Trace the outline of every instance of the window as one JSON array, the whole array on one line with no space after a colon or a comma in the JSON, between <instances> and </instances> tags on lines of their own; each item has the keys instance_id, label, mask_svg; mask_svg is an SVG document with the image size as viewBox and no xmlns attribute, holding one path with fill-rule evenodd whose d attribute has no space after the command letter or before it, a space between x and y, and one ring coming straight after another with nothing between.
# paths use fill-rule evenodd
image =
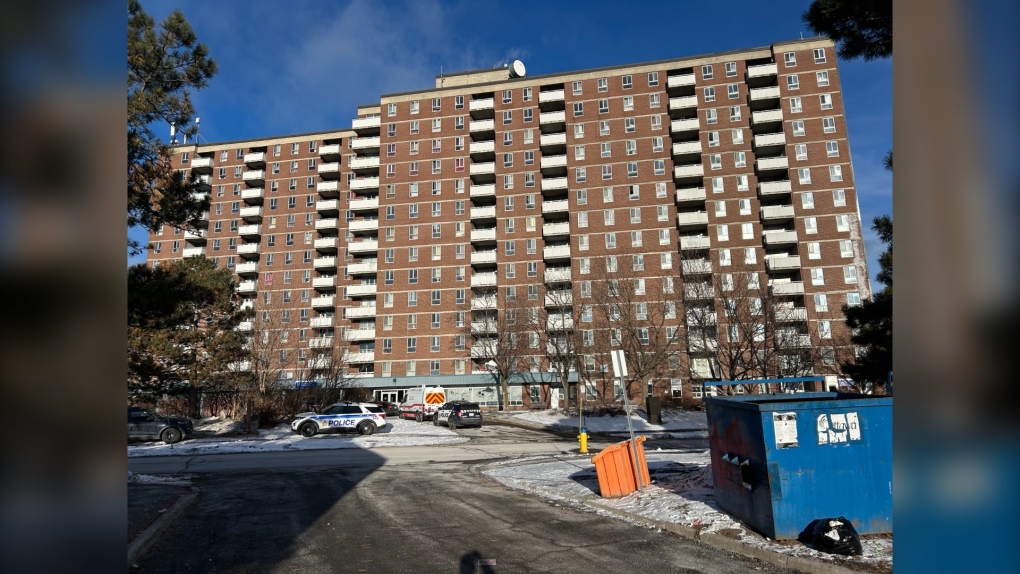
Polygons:
<instances>
[{"instance_id":1,"label":"window","mask_svg":"<svg viewBox=\"0 0 1020 574\"><path fill-rule=\"evenodd\" d=\"M572 84L572 95L582 95L582 81L573 81Z\"/></svg>"},{"instance_id":2,"label":"window","mask_svg":"<svg viewBox=\"0 0 1020 574\"><path fill-rule=\"evenodd\" d=\"M753 239L754 235L753 224L751 223L741 223L741 229L742 239ZM748 208L748 212L750 211Z\"/></svg>"},{"instance_id":3,"label":"window","mask_svg":"<svg viewBox=\"0 0 1020 574\"><path fill-rule=\"evenodd\" d=\"M717 239L720 241L728 241L729 237L728 230L728 225L717 225Z\"/></svg>"},{"instance_id":4,"label":"window","mask_svg":"<svg viewBox=\"0 0 1020 574\"><path fill-rule=\"evenodd\" d=\"M574 147L575 160L581 160L585 159L585 145L579 145Z\"/></svg>"},{"instance_id":5,"label":"window","mask_svg":"<svg viewBox=\"0 0 1020 574\"><path fill-rule=\"evenodd\" d=\"M631 231L631 247L638 247L642 246L643 242L643 231Z\"/></svg>"},{"instance_id":6,"label":"window","mask_svg":"<svg viewBox=\"0 0 1020 574\"><path fill-rule=\"evenodd\" d=\"M817 48L813 50L814 63L824 63L826 60L825 52L823 48Z\"/></svg>"},{"instance_id":7,"label":"window","mask_svg":"<svg viewBox=\"0 0 1020 574\"><path fill-rule=\"evenodd\" d=\"M602 180L607 180L612 179L612 164L604 164L601 169L602 175Z\"/></svg>"},{"instance_id":8,"label":"window","mask_svg":"<svg viewBox=\"0 0 1020 574\"><path fill-rule=\"evenodd\" d=\"M822 110L829 110L833 107L831 94L819 94L820 108Z\"/></svg>"},{"instance_id":9,"label":"window","mask_svg":"<svg viewBox=\"0 0 1020 574\"><path fill-rule=\"evenodd\" d=\"M741 117L741 108L738 106L730 107L730 118L731 122L740 121Z\"/></svg>"},{"instance_id":10,"label":"window","mask_svg":"<svg viewBox=\"0 0 1020 574\"><path fill-rule=\"evenodd\" d=\"M745 152L739 151L741 152L734 152L734 159L735 167L746 167L746 156Z\"/></svg>"},{"instance_id":11,"label":"window","mask_svg":"<svg viewBox=\"0 0 1020 574\"><path fill-rule=\"evenodd\" d=\"M827 71L817 71L816 74L816 82L819 87L825 87L830 85L829 79Z\"/></svg>"},{"instance_id":12,"label":"window","mask_svg":"<svg viewBox=\"0 0 1020 574\"><path fill-rule=\"evenodd\" d=\"M706 87L703 91L704 101L709 102L715 101L715 87Z\"/></svg>"},{"instance_id":13,"label":"window","mask_svg":"<svg viewBox=\"0 0 1020 574\"><path fill-rule=\"evenodd\" d=\"M800 168L797 170L798 174L798 179L800 184L811 184L810 168Z\"/></svg>"},{"instance_id":14,"label":"window","mask_svg":"<svg viewBox=\"0 0 1020 574\"><path fill-rule=\"evenodd\" d=\"M836 215L836 223L837 231L844 232L848 232L850 228L850 222L849 215L844 214L842 215Z\"/></svg>"},{"instance_id":15,"label":"window","mask_svg":"<svg viewBox=\"0 0 1020 574\"><path fill-rule=\"evenodd\" d=\"M716 147L720 145L719 132L715 131L710 131L712 132L708 132L708 141L709 147Z\"/></svg>"},{"instance_id":16,"label":"window","mask_svg":"<svg viewBox=\"0 0 1020 574\"><path fill-rule=\"evenodd\" d=\"M826 153L827 157L839 157L838 141L826 141Z\"/></svg>"},{"instance_id":17,"label":"window","mask_svg":"<svg viewBox=\"0 0 1020 574\"><path fill-rule=\"evenodd\" d=\"M526 102L532 100L532 88L530 87L525 87L522 91L523 96L522 100Z\"/></svg>"},{"instance_id":18,"label":"window","mask_svg":"<svg viewBox=\"0 0 1020 574\"><path fill-rule=\"evenodd\" d=\"M410 114L418 114L419 112L419 101L415 100L410 102Z\"/></svg>"},{"instance_id":19,"label":"window","mask_svg":"<svg viewBox=\"0 0 1020 574\"><path fill-rule=\"evenodd\" d=\"M718 122L717 110L713 109L708 109L710 110L706 110L706 124L714 124Z\"/></svg>"},{"instance_id":20,"label":"window","mask_svg":"<svg viewBox=\"0 0 1020 574\"><path fill-rule=\"evenodd\" d=\"M846 206L846 201L845 190L841 189L837 189L832 191L833 198L833 202L834 206Z\"/></svg>"},{"instance_id":21,"label":"window","mask_svg":"<svg viewBox=\"0 0 1020 574\"><path fill-rule=\"evenodd\" d=\"M857 306L861 305L861 298L859 293L855 292L849 292L846 297L848 306Z\"/></svg>"},{"instance_id":22,"label":"window","mask_svg":"<svg viewBox=\"0 0 1020 574\"><path fill-rule=\"evenodd\" d=\"M747 191L749 188L748 178L745 174L736 176L737 190L740 191Z\"/></svg>"},{"instance_id":23,"label":"window","mask_svg":"<svg viewBox=\"0 0 1020 574\"><path fill-rule=\"evenodd\" d=\"M656 93L651 93L653 94L649 94L649 108L659 108L661 105L661 99L660 94Z\"/></svg>"},{"instance_id":24,"label":"window","mask_svg":"<svg viewBox=\"0 0 1020 574\"><path fill-rule=\"evenodd\" d=\"M805 233L810 234L818 234L817 225L817 221L815 217L807 217L804 219L805 229Z\"/></svg>"},{"instance_id":25,"label":"window","mask_svg":"<svg viewBox=\"0 0 1020 574\"><path fill-rule=\"evenodd\" d=\"M630 133L634 132L636 128L636 123L634 118L625 118L624 120L625 128L625 132Z\"/></svg>"},{"instance_id":26,"label":"window","mask_svg":"<svg viewBox=\"0 0 1020 574\"><path fill-rule=\"evenodd\" d=\"M835 133L836 129L834 117L824 117L822 122L823 126L823 133Z\"/></svg>"},{"instance_id":27,"label":"window","mask_svg":"<svg viewBox=\"0 0 1020 574\"><path fill-rule=\"evenodd\" d=\"M575 117L583 115L583 102L573 102L573 114Z\"/></svg>"},{"instance_id":28,"label":"window","mask_svg":"<svg viewBox=\"0 0 1020 574\"><path fill-rule=\"evenodd\" d=\"M846 284L857 284L857 268L852 265L843 268L844 276L844 280Z\"/></svg>"},{"instance_id":29,"label":"window","mask_svg":"<svg viewBox=\"0 0 1020 574\"><path fill-rule=\"evenodd\" d=\"M724 190L724 183L722 177L711 177L712 189L713 193L722 193Z\"/></svg>"},{"instance_id":30,"label":"window","mask_svg":"<svg viewBox=\"0 0 1020 574\"><path fill-rule=\"evenodd\" d=\"M813 299L816 312L828 312L827 299L826 294L814 294Z\"/></svg>"},{"instance_id":31,"label":"window","mask_svg":"<svg viewBox=\"0 0 1020 574\"><path fill-rule=\"evenodd\" d=\"M512 123L512 110L504 110L502 113L502 123L505 125Z\"/></svg>"},{"instance_id":32,"label":"window","mask_svg":"<svg viewBox=\"0 0 1020 574\"><path fill-rule=\"evenodd\" d=\"M633 85L632 75L622 75L622 85L623 89L631 89Z\"/></svg>"},{"instance_id":33,"label":"window","mask_svg":"<svg viewBox=\"0 0 1020 574\"><path fill-rule=\"evenodd\" d=\"M728 99L735 99L739 98L739 84L727 84L727 93Z\"/></svg>"},{"instance_id":34,"label":"window","mask_svg":"<svg viewBox=\"0 0 1020 574\"><path fill-rule=\"evenodd\" d=\"M527 108L523 110L523 120L525 123L529 123L533 121L533 114L534 110L531 108Z\"/></svg>"},{"instance_id":35,"label":"window","mask_svg":"<svg viewBox=\"0 0 1020 574\"><path fill-rule=\"evenodd\" d=\"M575 182L586 182L586 168L581 167L579 168L575 168Z\"/></svg>"},{"instance_id":36,"label":"window","mask_svg":"<svg viewBox=\"0 0 1020 574\"><path fill-rule=\"evenodd\" d=\"M829 167L830 181L834 182L843 181L842 171L842 167L839 165L833 165Z\"/></svg>"},{"instance_id":37,"label":"window","mask_svg":"<svg viewBox=\"0 0 1020 574\"><path fill-rule=\"evenodd\" d=\"M653 142L652 147L652 152L662 152L664 149L663 139L660 135L652 139Z\"/></svg>"},{"instance_id":38,"label":"window","mask_svg":"<svg viewBox=\"0 0 1020 574\"><path fill-rule=\"evenodd\" d=\"M807 247L808 259L813 259L815 260L820 259L820 244L817 242L807 242Z\"/></svg>"},{"instance_id":39,"label":"window","mask_svg":"<svg viewBox=\"0 0 1020 574\"><path fill-rule=\"evenodd\" d=\"M600 114L604 113L608 113L609 107L608 99L599 99L598 102L599 112Z\"/></svg>"},{"instance_id":40,"label":"window","mask_svg":"<svg viewBox=\"0 0 1020 574\"><path fill-rule=\"evenodd\" d=\"M609 121L599 121L599 136L606 136L610 135L610 126Z\"/></svg>"},{"instance_id":41,"label":"window","mask_svg":"<svg viewBox=\"0 0 1020 574\"><path fill-rule=\"evenodd\" d=\"M802 206L805 209L814 209L814 203L813 192L806 192L801 194Z\"/></svg>"},{"instance_id":42,"label":"window","mask_svg":"<svg viewBox=\"0 0 1020 574\"><path fill-rule=\"evenodd\" d=\"M745 264L756 264L756 251L754 247L745 248ZM757 281L757 275L752 276L756 279L752 280L755 282Z\"/></svg>"},{"instance_id":43,"label":"window","mask_svg":"<svg viewBox=\"0 0 1020 574\"><path fill-rule=\"evenodd\" d=\"M722 217L726 216L726 201L714 201L715 211L715 215L718 217Z\"/></svg>"},{"instance_id":44,"label":"window","mask_svg":"<svg viewBox=\"0 0 1020 574\"><path fill-rule=\"evenodd\" d=\"M717 170L722 168L721 159L721 154L710 154L710 166L712 170Z\"/></svg>"},{"instance_id":45,"label":"window","mask_svg":"<svg viewBox=\"0 0 1020 574\"><path fill-rule=\"evenodd\" d=\"M720 266L727 266L731 265L731 257L729 249L720 249L719 254Z\"/></svg>"},{"instance_id":46,"label":"window","mask_svg":"<svg viewBox=\"0 0 1020 574\"><path fill-rule=\"evenodd\" d=\"M799 90L799 80L797 74L791 74L787 76L787 86L789 90Z\"/></svg>"},{"instance_id":47,"label":"window","mask_svg":"<svg viewBox=\"0 0 1020 574\"><path fill-rule=\"evenodd\" d=\"M588 212L578 212L577 215L577 224L579 228L588 228Z\"/></svg>"},{"instance_id":48,"label":"window","mask_svg":"<svg viewBox=\"0 0 1020 574\"><path fill-rule=\"evenodd\" d=\"M814 268L810 269L811 283L813 285L824 285L824 274L822 268Z\"/></svg>"},{"instance_id":49,"label":"window","mask_svg":"<svg viewBox=\"0 0 1020 574\"><path fill-rule=\"evenodd\" d=\"M578 189L576 194L577 200L578 205L587 205L587 191L584 189Z\"/></svg>"},{"instance_id":50,"label":"window","mask_svg":"<svg viewBox=\"0 0 1020 574\"><path fill-rule=\"evenodd\" d=\"M713 78L713 65L702 65L701 68L702 78L707 80Z\"/></svg>"},{"instance_id":51,"label":"window","mask_svg":"<svg viewBox=\"0 0 1020 574\"><path fill-rule=\"evenodd\" d=\"M795 156L796 160L808 160L807 151L807 144L795 144Z\"/></svg>"},{"instance_id":52,"label":"window","mask_svg":"<svg viewBox=\"0 0 1020 574\"><path fill-rule=\"evenodd\" d=\"M624 111L634 111L634 100L633 96L625 96L623 99L623 103Z\"/></svg>"},{"instance_id":53,"label":"window","mask_svg":"<svg viewBox=\"0 0 1020 574\"><path fill-rule=\"evenodd\" d=\"M804 121L800 120L792 121L792 125L793 135L796 137L801 137L805 135Z\"/></svg>"},{"instance_id":54,"label":"window","mask_svg":"<svg viewBox=\"0 0 1020 574\"><path fill-rule=\"evenodd\" d=\"M796 66L796 54L793 52L785 52L784 55L784 67L792 67Z\"/></svg>"},{"instance_id":55,"label":"window","mask_svg":"<svg viewBox=\"0 0 1020 574\"><path fill-rule=\"evenodd\" d=\"M802 102L800 97L793 97L789 99L790 109L790 113L802 113Z\"/></svg>"},{"instance_id":56,"label":"window","mask_svg":"<svg viewBox=\"0 0 1020 574\"><path fill-rule=\"evenodd\" d=\"M605 244L607 249L616 249L616 235L613 231L605 234Z\"/></svg>"},{"instance_id":57,"label":"window","mask_svg":"<svg viewBox=\"0 0 1020 574\"><path fill-rule=\"evenodd\" d=\"M665 175L665 161L661 159L657 159L653 161L653 170L655 175ZM744 152L737 152L742 156Z\"/></svg>"},{"instance_id":58,"label":"window","mask_svg":"<svg viewBox=\"0 0 1020 574\"><path fill-rule=\"evenodd\" d=\"M829 320L819 320L817 324L818 335L820 339L831 339L831 324Z\"/></svg>"}]
</instances>

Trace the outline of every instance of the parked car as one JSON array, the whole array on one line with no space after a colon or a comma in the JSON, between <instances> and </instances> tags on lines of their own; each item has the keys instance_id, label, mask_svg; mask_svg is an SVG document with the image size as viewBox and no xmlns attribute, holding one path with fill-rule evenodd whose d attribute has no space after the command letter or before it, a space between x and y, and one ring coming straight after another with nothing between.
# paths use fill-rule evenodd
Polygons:
<instances>
[{"instance_id":1,"label":"parked car","mask_svg":"<svg viewBox=\"0 0 1020 574\"><path fill-rule=\"evenodd\" d=\"M453 401L441 405L434 416L434 425L445 423L450 429L454 429L458 427L473 426L482 427L482 414L478 403L463 401Z\"/></svg>"},{"instance_id":2,"label":"parked car","mask_svg":"<svg viewBox=\"0 0 1020 574\"><path fill-rule=\"evenodd\" d=\"M141 407L127 407L127 427L129 440L161 440L168 444L176 443L185 438L190 438L193 434L193 424L190 419L182 417L173 417L161 416Z\"/></svg>"},{"instance_id":3,"label":"parked car","mask_svg":"<svg viewBox=\"0 0 1020 574\"><path fill-rule=\"evenodd\" d=\"M400 410L398 404L391 402L379 400L380 401L373 401L373 405L374 404L381 407L384 411L387 416L400 416Z\"/></svg>"},{"instance_id":4,"label":"parked car","mask_svg":"<svg viewBox=\"0 0 1020 574\"><path fill-rule=\"evenodd\" d=\"M328 407L323 413L307 412L296 415L291 423L292 430L306 437L311 437L320 432L343 430L356 430L363 435L372 435L377 429L387 426L386 414L382 407L372 403L339 402Z\"/></svg>"}]
</instances>

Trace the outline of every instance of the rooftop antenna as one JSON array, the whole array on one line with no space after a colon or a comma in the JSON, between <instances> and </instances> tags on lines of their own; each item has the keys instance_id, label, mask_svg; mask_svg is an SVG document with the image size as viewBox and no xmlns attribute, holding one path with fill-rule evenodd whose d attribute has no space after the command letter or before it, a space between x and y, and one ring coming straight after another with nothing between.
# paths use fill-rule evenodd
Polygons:
<instances>
[{"instance_id":1,"label":"rooftop antenna","mask_svg":"<svg viewBox=\"0 0 1020 574\"><path fill-rule=\"evenodd\" d=\"M170 123L170 133L171 145L175 144L177 143L176 134L176 127L174 123Z\"/></svg>"},{"instance_id":2,"label":"rooftop antenna","mask_svg":"<svg viewBox=\"0 0 1020 574\"><path fill-rule=\"evenodd\" d=\"M444 85L445 79L443 75L443 68L441 65L440 82L440 87L443 87Z\"/></svg>"}]
</instances>

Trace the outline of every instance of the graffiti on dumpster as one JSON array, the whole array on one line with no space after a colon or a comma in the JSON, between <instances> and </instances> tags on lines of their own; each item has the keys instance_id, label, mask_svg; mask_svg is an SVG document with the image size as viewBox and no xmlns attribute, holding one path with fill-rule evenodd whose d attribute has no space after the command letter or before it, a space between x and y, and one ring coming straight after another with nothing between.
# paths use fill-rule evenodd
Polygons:
<instances>
[{"instance_id":1,"label":"graffiti on dumpster","mask_svg":"<svg viewBox=\"0 0 1020 574\"><path fill-rule=\"evenodd\" d=\"M773 413L773 422L776 446L777 449L792 448L798 447L798 441L795 412L785 412L783 413Z\"/></svg>"},{"instance_id":2,"label":"graffiti on dumpster","mask_svg":"<svg viewBox=\"0 0 1020 574\"><path fill-rule=\"evenodd\" d=\"M845 443L849 441L861 441L861 431L858 416L856 412L845 413L823 414L817 416L818 445Z\"/></svg>"}]
</instances>

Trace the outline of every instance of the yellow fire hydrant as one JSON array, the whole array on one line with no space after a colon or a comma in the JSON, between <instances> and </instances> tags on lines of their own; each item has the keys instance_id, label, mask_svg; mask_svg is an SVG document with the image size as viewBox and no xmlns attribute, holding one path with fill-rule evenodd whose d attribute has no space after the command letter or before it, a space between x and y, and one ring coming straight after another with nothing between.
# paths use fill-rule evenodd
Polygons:
<instances>
[{"instance_id":1,"label":"yellow fire hydrant","mask_svg":"<svg viewBox=\"0 0 1020 574\"><path fill-rule=\"evenodd\" d=\"M580 443L580 448L579 450L580 454L588 454L587 446L587 442L588 438L587 434L586 429L582 427L578 436Z\"/></svg>"}]
</instances>

